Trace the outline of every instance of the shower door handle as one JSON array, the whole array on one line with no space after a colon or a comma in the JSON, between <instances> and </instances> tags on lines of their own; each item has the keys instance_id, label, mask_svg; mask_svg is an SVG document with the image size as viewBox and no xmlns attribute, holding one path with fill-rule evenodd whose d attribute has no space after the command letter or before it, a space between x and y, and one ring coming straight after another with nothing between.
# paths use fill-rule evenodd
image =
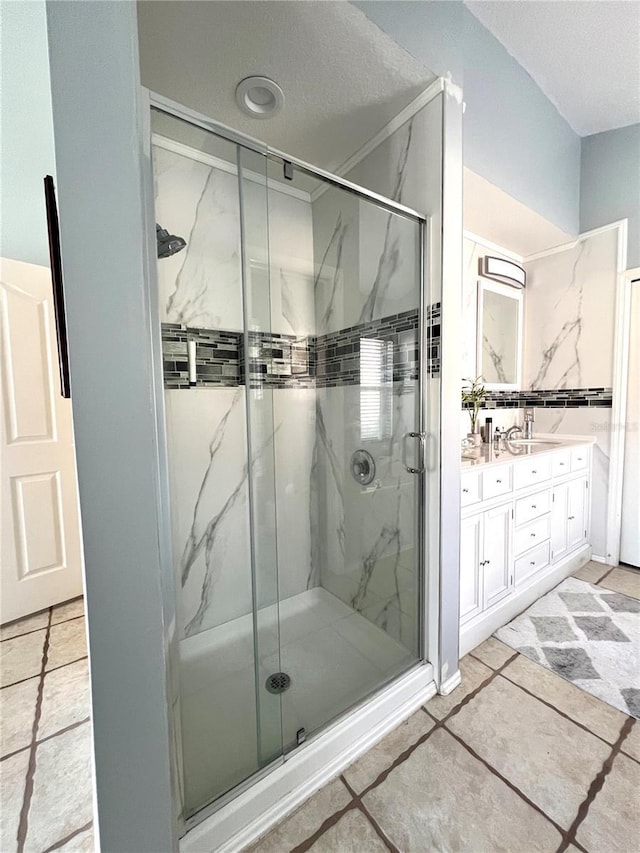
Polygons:
<instances>
[{"instance_id":1,"label":"shower door handle","mask_svg":"<svg viewBox=\"0 0 640 853\"><path fill-rule=\"evenodd\" d=\"M404 435L403 442L402 463L408 473L415 474L420 474L424 472L424 460L425 438L425 434L420 432L409 432ZM416 468L409 465L407 459L407 449L408 439L419 439L419 463L420 467Z\"/></svg>"}]
</instances>

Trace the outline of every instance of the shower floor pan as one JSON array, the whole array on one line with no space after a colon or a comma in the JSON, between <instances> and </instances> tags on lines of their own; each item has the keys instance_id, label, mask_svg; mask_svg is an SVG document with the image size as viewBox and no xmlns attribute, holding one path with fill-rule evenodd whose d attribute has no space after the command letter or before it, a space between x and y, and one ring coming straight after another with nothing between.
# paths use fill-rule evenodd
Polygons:
<instances>
[{"instance_id":1,"label":"shower floor pan","mask_svg":"<svg viewBox=\"0 0 640 853\"><path fill-rule=\"evenodd\" d=\"M185 816L191 815L277 757L283 741L286 750L296 745L296 733L302 728L310 734L416 663L416 657L389 635L322 588L314 588L282 601L279 607L280 651L277 640L278 611L274 605L258 612L258 709L256 705L256 673L254 665L253 620L250 614L193 636L180 643L181 695L180 709L184 773ZM279 671L287 673L292 681L286 691L276 695L266 690L267 677Z\"/></svg>"}]
</instances>

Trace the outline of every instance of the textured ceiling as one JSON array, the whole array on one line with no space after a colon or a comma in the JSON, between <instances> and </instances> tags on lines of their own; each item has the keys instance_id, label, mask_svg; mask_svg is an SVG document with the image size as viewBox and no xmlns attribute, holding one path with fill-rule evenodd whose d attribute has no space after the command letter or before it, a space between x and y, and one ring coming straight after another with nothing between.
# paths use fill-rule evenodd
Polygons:
<instances>
[{"instance_id":1,"label":"textured ceiling","mask_svg":"<svg viewBox=\"0 0 640 853\"><path fill-rule=\"evenodd\" d=\"M640 122L640 1L632 0L606 2L599 0L513 0L498 2L494 0L468 0L467 7L527 71L577 133L582 136Z\"/></svg>"},{"instance_id":2,"label":"textured ceiling","mask_svg":"<svg viewBox=\"0 0 640 853\"><path fill-rule=\"evenodd\" d=\"M383 33L350 3L342 2L162 2L144 0L138 4L142 82L147 87L286 152L324 168L334 169L364 144L434 79L434 75ZM241 113L234 99L235 86L245 77L256 74L273 78L284 89L286 100L283 112L271 119L256 119Z\"/></svg>"}]
</instances>

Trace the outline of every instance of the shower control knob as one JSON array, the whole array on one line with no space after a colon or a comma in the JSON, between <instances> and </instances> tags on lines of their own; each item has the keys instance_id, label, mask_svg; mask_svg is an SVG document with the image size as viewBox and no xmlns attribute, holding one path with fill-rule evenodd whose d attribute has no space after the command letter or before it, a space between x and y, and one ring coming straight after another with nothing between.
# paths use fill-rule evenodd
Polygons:
<instances>
[{"instance_id":1,"label":"shower control knob","mask_svg":"<svg viewBox=\"0 0 640 853\"><path fill-rule=\"evenodd\" d=\"M374 459L368 451L360 449L353 452L350 462L350 466L351 474L358 483L362 485L368 485L372 483L376 474L376 467Z\"/></svg>"}]
</instances>

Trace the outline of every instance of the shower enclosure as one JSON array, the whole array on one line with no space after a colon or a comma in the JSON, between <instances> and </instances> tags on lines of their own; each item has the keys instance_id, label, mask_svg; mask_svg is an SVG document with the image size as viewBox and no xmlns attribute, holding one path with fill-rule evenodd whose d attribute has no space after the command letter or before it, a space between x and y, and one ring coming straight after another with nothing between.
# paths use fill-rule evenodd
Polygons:
<instances>
[{"instance_id":1,"label":"shower enclosure","mask_svg":"<svg viewBox=\"0 0 640 853\"><path fill-rule=\"evenodd\" d=\"M157 97L151 119L156 222L187 242L182 250L158 260L157 321L161 329L168 501L176 582L178 673L173 703L183 818L188 819L213 802L224 802L259 773L277 766L314 735L427 658L424 513L428 382L439 371L439 303L430 303L424 262L428 248L425 218L402 204L406 184L421 156L419 124L408 120L356 165L344 180L302 164L223 127L186 118ZM383 187L382 196L363 187Z\"/></svg>"}]
</instances>

